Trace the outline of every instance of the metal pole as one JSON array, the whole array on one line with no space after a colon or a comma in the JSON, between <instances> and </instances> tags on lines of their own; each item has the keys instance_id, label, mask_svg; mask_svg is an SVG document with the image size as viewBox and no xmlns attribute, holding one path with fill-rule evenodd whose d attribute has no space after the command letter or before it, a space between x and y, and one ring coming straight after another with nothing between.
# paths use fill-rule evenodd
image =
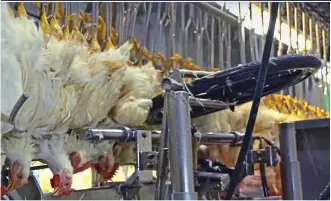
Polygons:
<instances>
[{"instance_id":1,"label":"metal pole","mask_svg":"<svg viewBox=\"0 0 331 201\"><path fill-rule=\"evenodd\" d=\"M179 91L177 92L165 92L169 94L168 113L168 117L170 137L170 166L171 170L172 198L174 200L197 200L198 197L196 192L194 192L194 179L193 174L192 151L192 147L191 124L190 117L189 100L189 96L187 92Z\"/></svg>"},{"instance_id":2,"label":"metal pole","mask_svg":"<svg viewBox=\"0 0 331 201\"><path fill-rule=\"evenodd\" d=\"M158 159L157 178L156 185L155 198L156 200L160 200L164 199L166 186L166 181L168 174L167 168L169 164L168 163L168 154L169 150L168 148L169 134L168 127L167 112L168 106L169 100L168 102L169 97L169 93L165 93L164 104L163 114L162 125L162 131L160 139L160 143L158 153Z\"/></svg>"},{"instance_id":3,"label":"metal pole","mask_svg":"<svg viewBox=\"0 0 331 201\"><path fill-rule=\"evenodd\" d=\"M302 185L301 178L300 163L297 158L297 153L295 123L284 123L280 125L280 146L282 162L281 163L281 169L282 187L283 191L282 200L303 200Z\"/></svg>"}]
</instances>

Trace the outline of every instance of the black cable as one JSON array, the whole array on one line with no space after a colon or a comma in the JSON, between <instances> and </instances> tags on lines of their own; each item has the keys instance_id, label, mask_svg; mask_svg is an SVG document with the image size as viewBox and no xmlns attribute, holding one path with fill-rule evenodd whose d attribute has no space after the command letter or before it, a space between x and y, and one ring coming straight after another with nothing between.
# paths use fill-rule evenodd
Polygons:
<instances>
[{"instance_id":1,"label":"black cable","mask_svg":"<svg viewBox=\"0 0 331 201\"><path fill-rule=\"evenodd\" d=\"M321 193L318 200L330 200L330 181L325 188Z\"/></svg>"},{"instance_id":2,"label":"black cable","mask_svg":"<svg viewBox=\"0 0 331 201\"><path fill-rule=\"evenodd\" d=\"M229 200L232 199L233 194L236 187L239 182L239 176L242 171L245 159L249 146L251 142L253 130L259 106L260 100L262 95L268 68L269 60L273 39L274 32L278 11L278 7L279 3L275 2L272 2L271 7L271 12L269 25L264 47L261 67L259 71L255 92L248 122L245 135L243 141L239 155L237 161L234 172L231 177L230 184L225 197L225 200Z\"/></svg>"},{"instance_id":3,"label":"black cable","mask_svg":"<svg viewBox=\"0 0 331 201\"><path fill-rule=\"evenodd\" d=\"M264 197L268 197L269 195L268 186L267 184L266 171L264 162L260 162L259 167L260 165L260 173L262 184L263 191L264 195ZM263 142L263 138L259 138L260 142L259 148L263 150L265 148Z\"/></svg>"}]
</instances>

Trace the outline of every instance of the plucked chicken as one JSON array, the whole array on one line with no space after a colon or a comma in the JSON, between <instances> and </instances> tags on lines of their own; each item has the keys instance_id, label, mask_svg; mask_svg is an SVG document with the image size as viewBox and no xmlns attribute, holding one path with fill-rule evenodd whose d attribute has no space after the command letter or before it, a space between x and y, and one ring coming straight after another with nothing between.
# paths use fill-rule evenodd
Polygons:
<instances>
[{"instance_id":1,"label":"plucked chicken","mask_svg":"<svg viewBox=\"0 0 331 201\"><path fill-rule=\"evenodd\" d=\"M2 79L2 86L10 86L6 88L13 89L10 97L2 95L2 115L8 118L18 98L24 92L29 94L29 98L20 109L14 121L15 127L25 132L18 134L36 138L35 142L37 151L36 158L47 162L54 175L52 183L55 190L53 195L59 195L70 191L72 180L72 174L86 168L91 159L78 150L70 153L66 152L63 136L67 135L68 129L83 128L89 126L94 126L101 120L106 117L108 112L115 103L119 96L123 75L128 58L124 53L130 51L130 44L126 43L121 48L101 53L89 53L87 46L74 40L63 41L61 37L51 33L48 41L44 41L44 36L41 30L36 27L33 21L28 19L24 12L24 6L19 6L22 14L19 18L10 19L6 9L1 13L4 17L2 21L2 43L6 49L2 53L2 66L9 66L6 71L2 70L8 79ZM16 188L20 187L22 182L14 175L11 180ZM19 164L28 170L33 157L26 157L25 164ZM72 164L76 164L78 154L83 162L73 169ZM12 162L16 161L12 154L6 154ZM43 134L51 134L51 139L44 139ZM24 142L21 137L16 140L23 144ZM50 27L55 26L56 22L51 22ZM44 30L47 24L42 22ZM11 40L15 37L20 40ZM18 34L13 36L10 32ZM14 81L12 77L19 78ZM22 158L22 153L17 155ZM17 148L14 152L20 152ZM22 32L25 37L21 38ZM87 151L91 147L87 146Z\"/></svg>"}]
</instances>

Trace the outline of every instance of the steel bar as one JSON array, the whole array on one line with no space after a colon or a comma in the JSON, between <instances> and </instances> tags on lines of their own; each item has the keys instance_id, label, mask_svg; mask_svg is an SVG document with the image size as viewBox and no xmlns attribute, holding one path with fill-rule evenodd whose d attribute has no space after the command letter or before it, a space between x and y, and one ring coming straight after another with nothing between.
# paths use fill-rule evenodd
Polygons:
<instances>
[{"instance_id":1,"label":"steel bar","mask_svg":"<svg viewBox=\"0 0 331 201\"><path fill-rule=\"evenodd\" d=\"M158 153L158 159L157 176L156 187L155 196L155 200L161 200L164 198L165 194L166 184L166 180L168 175L166 170L167 170L169 164L168 154L169 134L167 117L167 113L169 94L167 93L165 94L164 105L164 110L162 122L162 132L160 138L160 143Z\"/></svg>"},{"instance_id":2,"label":"steel bar","mask_svg":"<svg viewBox=\"0 0 331 201\"><path fill-rule=\"evenodd\" d=\"M237 24L237 19L234 17L211 5L207 3L199 3L201 2L193 3L193 2L191 3L202 10L202 11L207 13L219 19L228 23L228 24L236 26Z\"/></svg>"},{"instance_id":3,"label":"steel bar","mask_svg":"<svg viewBox=\"0 0 331 201\"><path fill-rule=\"evenodd\" d=\"M300 163L297 157L297 151L295 131L295 127L294 123L284 123L280 125L280 141L281 157L282 159L281 164L282 186L283 192L282 199L287 200L303 200L302 184L301 180Z\"/></svg>"},{"instance_id":4,"label":"steel bar","mask_svg":"<svg viewBox=\"0 0 331 201\"><path fill-rule=\"evenodd\" d=\"M192 161L192 141L191 126L189 103L189 94L186 92L181 91L177 92L165 92L169 94L168 114L167 116L169 124L170 139L169 143L171 176L172 192L171 197L175 200L197 200L197 194L194 190L193 164Z\"/></svg>"},{"instance_id":5,"label":"steel bar","mask_svg":"<svg viewBox=\"0 0 331 201\"><path fill-rule=\"evenodd\" d=\"M86 131L80 131L80 139L83 140L93 141L94 140L98 140L101 135L103 140L115 140L130 141L134 141L136 137L136 132L135 130L123 129L89 129ZM213 133L209 132L211 133L205 133L195 134L196 137L200 138L201 143L202 142L207 142L228 143L240 143L242 142L243 134L241 133L236 132L232 133ZM152 132L152 137L153 141L160 141L161 136L161 132L159 131L156 131Z\"/></svg>"}]
</instances>

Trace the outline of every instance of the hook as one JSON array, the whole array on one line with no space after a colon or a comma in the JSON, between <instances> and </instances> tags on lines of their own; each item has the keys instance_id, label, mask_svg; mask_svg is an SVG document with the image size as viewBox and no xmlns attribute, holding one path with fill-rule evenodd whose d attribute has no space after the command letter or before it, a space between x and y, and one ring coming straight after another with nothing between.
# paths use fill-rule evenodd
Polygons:
<instances>
[{"instance_id":1,"label":"hook","mask_svg":"<svg viewBox=\"0 0 331 201\"><path fill-rule=\"evenodd\" d=\"M172 50L172 54L169 55L175 55L176 53L176 39L175 41L176 37L176 11L177 11L175 6L175 2L172 2L171 5L171 34L170 33L172 47L171 50ZM176 62L173 62L173 67L176 68L177 66Z\"/></svg>"},{"instance_id":2,"label":"hook","mask_svg":"<svg viewBox=\"0 0 331 201\"><path fill-rule=\"evenodd\" d=\"M189 44L188 40L189 38L188 34L189 34L188 32L191 25L192 23L193 25L196 29L195 31L198 31L198 26L194 19L194 7L191 3L189 6L189 19L185 27L184 38L186 39L184 40L185 46L184 44L185 48L184 53L185 53L183 57L186 58L188 57L188 42Z\"/></svg>"},{"instance_id":3,"label":"hook","mask_svg":"<svg viewBox=\"0 0 331 201\"><path fill-rule=\"evenodd\" d=\"M161 8L162 4L163 3L159 2L157 4L156 20L156 22L160 22L161 14ZM155 48L156 50L155 45L156 47L156 41L155 39L152 43L151 52L153 56L153 57L157 54ZM157 45L157 47L159 51L159 47ZM155 37L152 38L156 39ZM160 38L157 39L160 40Z\"/></svg>"},{"instance_id":4,"label":"hook","mask_svg":"<svg viewBox=\"0 0 331 201\"><path fill-rule=\"evenodd\" d=\"M161 41L160 39L162 39L163 28L163 24L166 19L170 5L169 4L165 4L165 10L159 23L159 41L158 45L159 51L161 48L161 44L160 40ZM165 51L164 52L165 54Z\"/></svg>"},{"instance_id":5,"label":"hook","mask_svg":"<svg viewBox=\"0 0 331 201\"><path fill-rule=\"evenodd\" d=\"M215 68L214 59L215 59L214 56L214 52L215 54L214 49L215 33L215 21L214 17L211 17L211 43L210 41L211 47L211 55L210 53L211 57L210 68L213 69L211 68Z\"/></svg>"},{"instance_id":6,"label":"hook","mask_svg":"<svg viewBox=\"0 0 331 201\"><path fill-rule=\"evenodd\" d=\"M55 16L56 12L57 3L55 2L52 3L51 12L51 16Z\"/></svg>"},{"instance_id":7,"label":"hook","mask_svg":"<svg viewBox=\"0 0 331 201\"><path fill-rule=\"evenodd\" d=\"M117 21L116 28L119 33L120 38L119 41L119 45L123 44L124 40L124 33L123 35L124 29L123 31L124 27L123 25L124 23L124 3L120 2L119 1L117 8L117 18L118 16Z\"/></svg>"},{"instance_id":8,"label":"hook","mask_svg":"<svg viewBox=\"0 0 331 201\"><path fill-rule=\"evenodd\" d=\"M15 124L15 120L17 115L19 111L22 107L29 97L29 94L25 93L23 93L17 101L12 110L9 117L8 122L13 125L14 129L20 131L20 130L16 128Z\"/></svg>"},{"instance_id":9,"label":"hook","mask_svg":"<svg viewBox=\"0 0 331 201\"><path fill-rule=\"evenodd\" d=\"M304 51L304 54L307 54L307 41L306 43L307 39L307 34L306 30L307 32L306 21L306 13L304 12L302 12L302 25L303 29L304 45L304 49L303 47Z\"/></svg>"},{"instance_id":10,"label":"hook","mask_svg":"<svg viewBox=\"0 0 331 201\"><path fill-rule=\"evenodd\" d=\"M250 24L249 37L250 51L251 57L251 61L256 61L255 48L254 42L255 40L255 31L253 27L252 7L252 2L249 2L249 8Z\"/></svg>"},{"instance_id":11,"label":"hook","mask_svg":"<svg viewBox=\"0 0 331 201\"><path fill-rule=\"evenodd\" d=\"M202 67L203 65L203 39L204 33L206 29L205 27L205 23L203 21L203 15L202 11L198 10L197 13L197 15L198 19L196 25L195 23L196 38L196 42L197 46L196 51L196 61L198 65L198 66ZM201 25L200 27L198 26Z\"/></svg>"},{"instance_id":12,"label":"hook","mask_svg":"<svg viewBox=\"0 0 331 201\"><path fill-rule=\"evenodd\" d=\"M315 35L316 33L315 37L316 41L317 48L316 46L317 50L317 56L321 58L321 54L320 41L320 31L319 22L316 22L318 20L315 20Z\"/></svg>"},{"instance_id":13,"label":"hook","mask_svg":"<svg viewBox=\"0 0 331 201\"><path fill-rule=\"evenodd\" d=\"M111 35L112 31L112 2L105 2L105 7L106 17L107 33L107 39L109 39Z\"/></svg>"},{"instance_id":14,"label":"hook","mask_svg":"<svg viewBox=\"0 0 331 201\"><path fill-rule=\"evenodd\" d=\"M240 52L240 56L241 64L245 64L246 62L246 56L245 35L245 29L242 22L241 4L242 3L238 2L238 29L239 43L240 49L239 47Z\"/></svg>"},{"instance_id":15,"label":"hook","mask_svg":"<svg viewBox=\"0 0 331 201\"><path fill-rule=\"evenodd\" d=\"M137 13L141 3L139 2L137 3L136 3L132 6L133 8L133 19L131 20L130 27L130 31L129 33L130 37L133 37L135 29L136 20L137 16Z\"/></svg>"},{"instance_id":16,"label":"hook","mask_svg":"<svg viewBox=\"0 0 331 201\"><path fill-rule=\"evenodd\" d=\"M227 41L226 39L227 45L227 49L226 62L228 70L230 67L231 69L231 49L232 51L231 47L232 49L231 45L232 47L231 41L232 37L231 39L231 26L229 23L227 26Z\"/></svg>"},{"instance_id":17,"label":"hook","mask_svg":"<svg viewBox=\"0 0 331 201\"><path fill-rule=\"evenodd\" d=\"M259 56L258 60L261 60L262 59L263 49L265 42L265 34L264 19L264 14L263 16L264 8L264 4L262 1L260 4L261 11L260 16L261 14L261 21L262 33L260 46L259 51Z\"/></svg>"},{"instance_id":18,"label":"hook","mask_svg":"<svg viewBox=\"0 0 331 201\"><path fill-rule=\"evenodd\" d=\"M129 33L129 28L131 20L131 13L132 7L131 3L127 3L125 7L124 16L124 33L123 37L125 41L131 39Z\"/></svg>"},{"instance_id":19,"label":"hook","mask_svg":"<svg viewBox=\"0 0 331 201\"><path fill-rule=\"evenodd\" d=\"M311 44L311 48L310 53L314 53L314 48L316 47L314 47L313 32L313 20L311 16L309 19L309 33Z\"/></svg>"},{"instance_id":20,"label":"hook","mask_svg":"<svg viewBox=\"0 0 331 201\"><path fill-rule=\"evenodd\" d=\"M207 54L210 55L211 55L211 37L208 30L208 25L209 17L208 13L204 13L203 16L203 20L202 22L205 29L205 33L207 41ZM203 49L205 45L204 44L203 36L201 36L202 43L201 48L201 52L202 52L201 56L202 64L198 66L200 66L202 68L204 65L203 60L204 62L203 55L204 49ZM206 60L206 68L209 69L214 67L211 67L211 61L209 55Z\"/></svg>"},{"instance_id":21,"label":"hook","mask_svg":"<svg viewBox=\"0 0 331 201\"><path fill-rule=\"evenodd\" d=\"M289 27L289 44L290 42L288 49L288 53L289 55L292 51L292 34L291 17L290 2L286 2L286 6L287 18L287 23Z\"/></svg>"},{"instance_id":22,"label":"hook","mask_svg":"<svg viewBox=\"0 0 331 201\"><path fill-rule=\"evenodd\" d=\"M91 14L92 20L92 32L93 34L96 30L97 32L96 28L98 24L98 20L99 12L98 2L92 2L92 10Z\"/></svg>"},{"instance_id":23,"label":"hook","mask_svg":"<svg viewBox=\"0 0 331 201\"><path fill-rule=\"evenodd\" d=\"M218 19L218 32L219 48L219 67L222 71L224 68L224 41L226 33L227 30L225 26L225 22Z\"/></svg>"},{"instance_id":24,"label":"hook","mask_svg":"<svg viewBox=\"0 0 331 201\"><path fill-rule=\"evenodd\" d=\"M184 38L185 28L185 5L187 5L183 2L179 4L181 4L181 26L179 34L179 38L180 42L177 44L179 44L178 47L178 53L182 55L183 55Z\"/></svg>"},{"instance_id":25,"label":"hook","mask_svg":"<svg viewBox=\"0 0 331 201\"><path fill-rule=\"evenodd\" d=\"M150 22L150 20L152 9L152 3L149 3L149 4L146 17L145 20L146 23L145 24L144 39L143 43L143 47L146 47L147 46L148 30ZM147 5L143 6L146 7L146 6Z\"/></svg>"},{"instance_id":26,"label":"hook","mask_svg":"<svg viewBox=\"0 0 331 201\"><path fill-rule=\"evenodd\" d=\"M282 16L282 8L281 4L283 3L279 2L278 16L280 17L278 17L279 23L279 44L277 54L278 57L282 56L283 52L282 34L282 18L279 16Z\"/></svg>"},{"instance_id":27,"label":"hook","mask_svg":"<svg viewBox=\"0 0 331 201\"><path fill-rule=\"evenodd\" d=\"M296 32L296 46L297 50L296 48L296 53L299 53L300 49L299 51L299 35L298 20L298 8L296 7L294 7L294 28Z\"/></svg>"}]
</instances>

